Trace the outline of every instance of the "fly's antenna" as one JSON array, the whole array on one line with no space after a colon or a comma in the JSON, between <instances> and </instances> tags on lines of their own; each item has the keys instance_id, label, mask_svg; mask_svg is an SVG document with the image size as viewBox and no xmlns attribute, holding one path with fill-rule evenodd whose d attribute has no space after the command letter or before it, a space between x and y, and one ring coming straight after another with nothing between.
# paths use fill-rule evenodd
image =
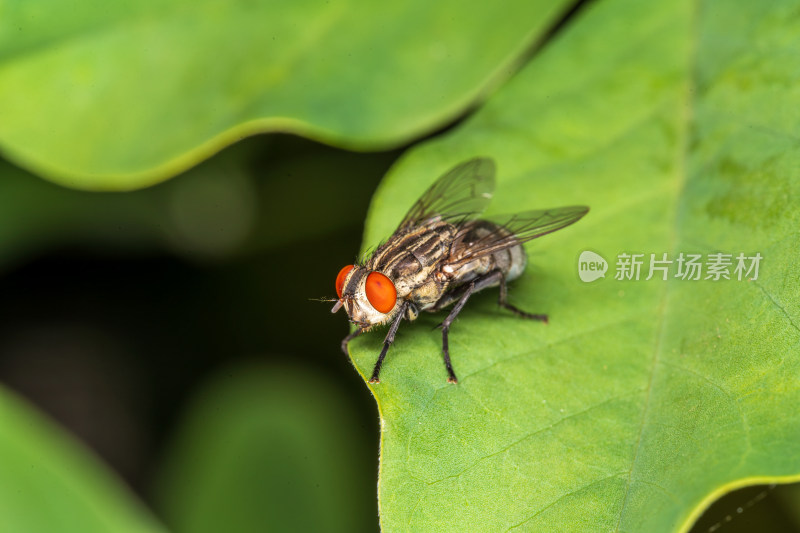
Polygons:
<instances>
[{"instance_id":1,"label":"fly's antenna","mask_svg":"<svg viewBox=\"0 0 800 533\"><path fill-rule=\"evenodd\" d=\"M309 301L315 301L325 303L335 302L338 301L338 298L324 297L320 298L308 298Z\"/></svg>"}]
</instances>

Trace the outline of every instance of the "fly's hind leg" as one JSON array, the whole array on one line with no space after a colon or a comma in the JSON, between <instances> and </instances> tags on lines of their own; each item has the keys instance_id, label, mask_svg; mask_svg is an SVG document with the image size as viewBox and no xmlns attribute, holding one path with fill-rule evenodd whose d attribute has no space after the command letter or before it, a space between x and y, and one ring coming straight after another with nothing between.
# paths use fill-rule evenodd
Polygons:
<instances>
[{"instance_id":1,"label":"fly's hind leg","mask_svg":"<svg viewBox=\"0 0 800 533\"><path fill-rule=\"evenodd\" d=\"M457 302L445 320L441 325L442 329L442 338L443 344L442 348L445 365L449 375L448 382L453 383L458 382L451 363L449 352L448 334L450 326L464 306L472 293L499 284L500 288L499 305L525 318L547 322L549 318L544 314L532 314L521 310L507 302L507 295L506 280L501 270L493 270L458 288L442 297L434 306L433 310L438 310L454 302Z\"/></svg>"},{"instance_id":2,"label":"fly's hind leg","mask_svg":"<svg viewBox=\"0 0 800 533\"><path fill-rule=\"evenodd\" d=\"M451 383L457 383L458 381L451 364L449 353L449 349L448 334L450 326L464 306L470 295L474 292L475 284L472 282L467 285L464 285L465 289L458 301L447 317L441 325L442 329L442 348L444 361L448 374L447 382Z\"/></svg>"},{"instance_id":3,"label":"fly's hind leg","mask_svg":"<svg viewBox=\"0 0 800 533\"><path fill-rule=\"evenodd\" d=\"M534 314L526 312L514 306L507 301L507 287L505 277L501 275L500 280L500 288L498 302L500 306L512 312L521 317L533 320L541 321L548 324L548 316L545 314Z\"/></svg>"},{"instance_id":4,"label":"fly's hind leg","mask_svg":"<svg viewBox=\"0 0 800 533\"><path fill-rule=\"evenodd\" d=\"M497 283L498 279L502 279L502 273L498 270L490 272L479 277L471 282L460 287L451 293L442 298L433 309L439 309L455 301L457 302L441 325L442 329L442 348L444 361L448 374L448 383L459 383L452 367L449 352L449 344L448 339L449 327L463 308L472 293L476 292L487 286Z\"/></svg>"}]
</instances>

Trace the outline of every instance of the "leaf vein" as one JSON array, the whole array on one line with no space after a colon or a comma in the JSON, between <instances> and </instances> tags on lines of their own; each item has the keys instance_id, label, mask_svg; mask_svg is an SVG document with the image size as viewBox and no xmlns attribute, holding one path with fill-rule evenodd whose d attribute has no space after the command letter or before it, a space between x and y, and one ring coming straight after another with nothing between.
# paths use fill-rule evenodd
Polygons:
<instances>
[{"instance_id":1,"label":"leaf vein","mask_svg":"<svg viewBox=\"0 0 800 533\"><path fill-rule=\"evenodd\" d=\"M592 405L580 411L568 414L554 422L544 427L536 429L502 448L488 455L482 457L460 471L456 473L431 482L427 482L428 487L450 479L457 478L486 460L502 454L525 441L540 434L551 430L560 424L576 417L586 414L607 404L621 399L641 393L645 389L639 389L609 398L601 402Z\"/></svg>"},{"instance_id":2,"label":"leaf vein","mask_svg":"<svg viewBox=\"0 0 800 533\"><path fill-rule=\"evenodd\" d=\"M522 526L561 501L569 497L584 491L594 486L615 478L626 474L626 471L621 471L597 480L582 486L574 490L562 495L544 507L539 510L534 514L526 518L522 521L508 528L505 533L507 533Z\"/></svg>"},{"instance_id":3,"label":"leaf vein","mask_svg":"<svg viewBox=\"0 0 800 533\"><path fill-rule=\"evenodd\" d=\"M800 327L794 321L790 314L786 311L785 307L779 304L771 294L762 287L759 283L754 280L750 280L770 301L784 316L794 329L800 332Z\"/></svg>"},{"instance_id":4,"label":"leaf vein","mask_svg":"<svg viewBox=\"0 0 800 533\"><path fill-rule=\"evenodd\" d=\"M693 75L696 62L696 51L697 43L694 41L687 58L686 67L686 81L684 91L685 104L682 109L683 113L679 120L679 124L683 126L683 137L678 143L678 149L676 155L676 169L674 173L674 181L679 185L676 189L676 195L673 208L674 212L670 238L670 249L674 251L677 241L680 192L685 186L689 145L689 138L691 134L691 107L694 102L695 89ZM657 329L647 388L647 393L642 412L640 426L624 491L624 495L615 531L619 532L630 496L634 470L640 457L641 448L651 402L656 371L662 353L665 333L665 317L670 288L673 283L667 282L662 292L657 314ZM689 24L690 39L698 39L692 32L697 33L699 0L695 0Z\"/></svg>"}]
</instances>

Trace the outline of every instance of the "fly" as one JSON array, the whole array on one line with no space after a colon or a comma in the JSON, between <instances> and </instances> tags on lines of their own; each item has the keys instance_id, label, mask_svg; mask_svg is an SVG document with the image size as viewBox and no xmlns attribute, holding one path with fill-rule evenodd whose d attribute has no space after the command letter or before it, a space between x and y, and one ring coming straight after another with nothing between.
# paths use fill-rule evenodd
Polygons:
<instances>
[{"instance_id":1,"label":"fly","mask_svg":"<svg viewBox=\"0 0 800 533\"><path fill-rule=\"evenodd\" d=\"M453 305L442 325L442 352L450 383L458 383L451 363L448 342L449 328L472 294L486 288L499 286L499 305L523 318L547 322L547 315L524 312L507 302L507 283L521 275L527 263L523 243L573 224L589 211L587 206L572 206L530 211L501 217L478 218L490 201L494 188L495 165L491 158L476 158L458 165L438 179L409 210L394 233L361 264L345 266L338 274L336 280L337 301L332 310L333 314L343 307L358 329L342 340L342 349L346 355L349 341L376 326L389 323L390 327L369 382L378 383L382 364L402 319L415 320L421 311L436 312Z\"/></svg>"}]
</instances>

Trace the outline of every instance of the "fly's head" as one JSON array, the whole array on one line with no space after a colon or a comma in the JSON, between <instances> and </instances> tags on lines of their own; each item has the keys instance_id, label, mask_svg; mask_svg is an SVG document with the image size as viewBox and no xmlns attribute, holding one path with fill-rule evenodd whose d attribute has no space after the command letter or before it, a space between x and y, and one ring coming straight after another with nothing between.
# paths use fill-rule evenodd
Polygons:
<instances>
[{"instance_id":1,"label":"fly's head","mask_svg":"<svg viewBox=\"0 0 800 533\"><path fill-rule=\"evenodd\" d=\"M392 280L381 272L371 271L362 266L348 265L339 272L336 279L336 289L339 300L333 307L332 312L336 312L343 306L350 320L364 330L386 322L393 316L397 307L397 291Z\"/></svg>"}]
</instances>

